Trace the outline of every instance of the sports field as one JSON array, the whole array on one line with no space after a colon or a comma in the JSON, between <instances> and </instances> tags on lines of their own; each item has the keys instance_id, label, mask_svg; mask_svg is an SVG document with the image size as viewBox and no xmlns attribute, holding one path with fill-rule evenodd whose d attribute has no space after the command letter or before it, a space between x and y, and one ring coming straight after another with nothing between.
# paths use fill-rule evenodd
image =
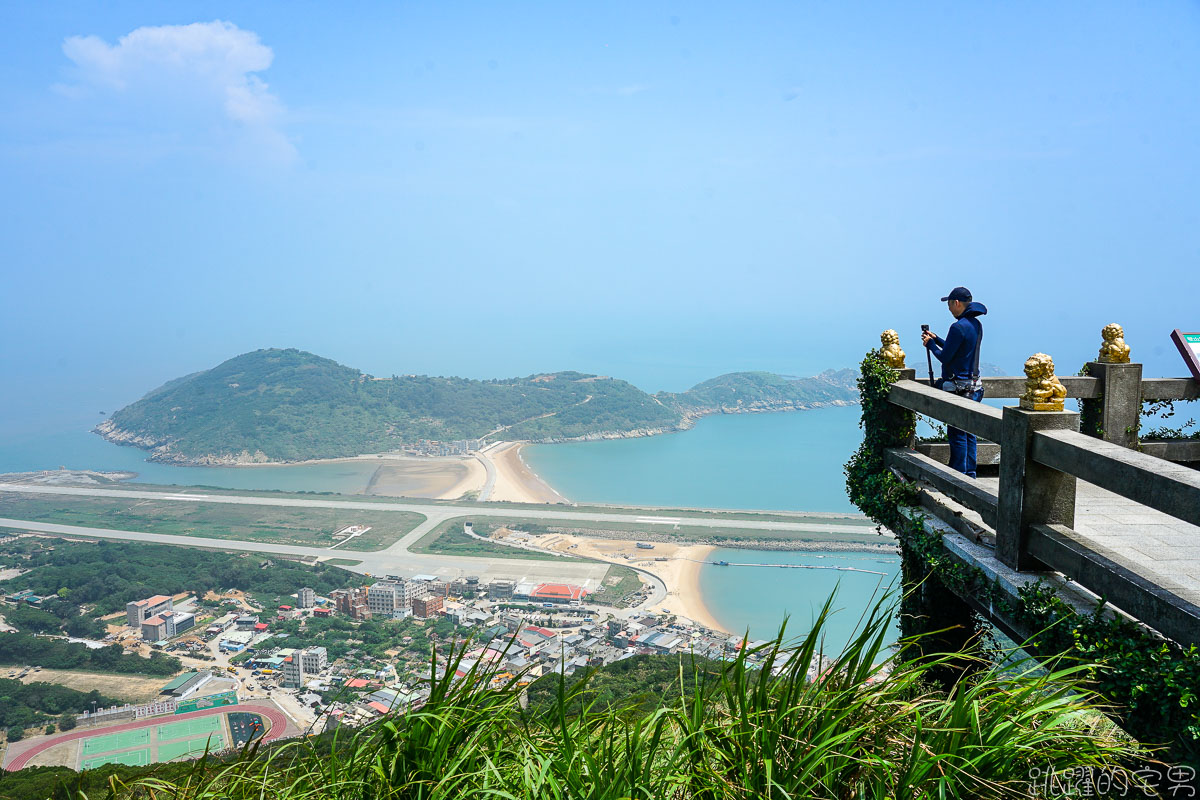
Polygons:
<instances>
[{"instance_id":1,"label":"sports field","mask_svg":"<svg viewBox=\"0 0 1200 800\"><path fill-rule=\"evenodd\" d=\"M148 744L150 740L150 730L144 728L91 737L84 740L82 752L84 756L110 752Z\"/></svg>"},{"instance_id":2,"label":"sports field","mask_svg":"<svg viewBox=\"0 0 1200 800\"><path fill-rule=\"evenodd\" d=\"M157 761L162 762L170 761L183 756L203 753L207 749L210 753L224 748L224 737L218 733L184 740L159 743L157 747Z\"/></svg>"},{"instance_id":3,"label":"sports field","mask_svg":"<svg viewBox=\"0 0 1200 800\"><path fill-rule=\"evenodd\" d=\"M156 731L156 740L160 742L218 732L223 729L222 718L219 714L206 717L195 718L177 722L158 725Z\"/></svg>"},{"instance_id":4,"label":"sports field","mask_svg":"<svg viewBox=\"0 0 1200 800\"><path fill-rule=\"evenodd\" d=\"M170 717L132 721L97 730L77 729L45 736L31 737L27 742L11 743L1 756L4 770L13 771L29 766L66 766L87 770L107 764L138 766L197 757L206 751L213 752L241 746L254 739L273 740L284 736L289 727L287 719L279 708L268 701L237 706L212 708L191 712L184 717Z\"/></svg>"},{"instance_id":5,"label":"sports field","mask_svg":"<svg viewBox=\"0 0 1200 800\"><path fill-rule=\"evenodd\" d=\"M151 763L151 755L149 746L136 750L119 753L115 753L82 759L81 769L92 769L107 764L120 764L130 766L145 766Z\"/></svg>"}]
</instances>

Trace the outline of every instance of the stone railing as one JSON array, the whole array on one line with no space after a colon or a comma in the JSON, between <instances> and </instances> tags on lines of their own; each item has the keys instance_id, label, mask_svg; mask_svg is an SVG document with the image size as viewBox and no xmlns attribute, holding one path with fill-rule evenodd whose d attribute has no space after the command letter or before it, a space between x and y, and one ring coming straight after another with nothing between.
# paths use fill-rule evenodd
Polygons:
<instances>
[{"instance_id":1,"label":"stone railing","mask_svg":"<svg viewBox=\"0 0 1200 800\"><path fill-rule=\"evenodd\" d=\"M1175 456L1179 461L1200 461L1200 441L1163 443L1181 446L1174 452L1137 442L1138 423L1143 400L1188 399L1200 396L1200 382L1189 379L1141 379L1141 364L1092 363L1087 377L1058 377L1068 397L1102 401L1098 438L1080 433L1080 414L1073 411L991 407L917 382L913 370L903 369L887 395L889 403L976 435L980 440L980 464L999 463L999 482L972 479L945 466L945 445L893 447L884 454L888 467L918 484L923 507L959 532L994 546L995 557L1008 568L1022 572L1057 571L1180 643L1200 643L1200 607L1141 574L1117 553L1094 544L1074 529L1077 481L1085 481L1188 523L1200 525L1200 472L1159 455ZM1028 388L1027 378L985 378L985 397L1018 397ZM983 526L963 516L962 507L978 513Z\"/></svg>"},{"instance_id":2,"label":"stone railing","mask_svg":"<svg viewBox=\"0 0 1200 800\"><path fill-rule=\"evenodd\" d=\"M1173 462L1200 462L1200 440L1153 440L1138 437L1143 402L1200 399L1200 381L1188 378L1164 378L1142 379L1142 364L1111 364L1092 362L1087 365L1089 376L1058 376L1067 391L1067 398L1095 401L1099 408L1097 423L1100 437L1104 440ZM1026 381L1025 377L983 377L986 399L1016 399L1023 393ZM979 464L994 465L1001 463L999 445L991 440L979 442L978 458ZM948 462L948 445L941 443L921 443L919 450L944 463ZM916 374L908 369L908 378Z\"/></svg>"}]
</instances>

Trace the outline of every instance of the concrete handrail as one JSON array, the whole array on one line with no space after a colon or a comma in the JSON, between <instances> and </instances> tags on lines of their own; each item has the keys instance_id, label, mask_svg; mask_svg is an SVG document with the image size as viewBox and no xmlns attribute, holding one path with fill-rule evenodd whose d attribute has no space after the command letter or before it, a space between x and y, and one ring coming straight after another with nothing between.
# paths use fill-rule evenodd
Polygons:
<instances>
[{"instance_id":1,"label":"concrete handrail","mask_svg":"<svg viewBox=\"0 0 1200 800\"><path fill-rule=\"evenodd\" d=\"M981 377L985 391L985 397L996 399L1018 398L1024 393L1026 386L1026 377L1009 377ZM1083 376L1058 376L1059 380L1067 390L1067 398L1092 399L1102 397L1102 388L1098 378Z\"/></svg>"},{"instance_id":2,"label":"concrete handrail","mask_svg":"<svg viewBox=\"0 0 1200 800\"><path fill-rule=\"evenodd\" d=\"M1148 378L1141 381L1143 399L1147 401L1200 399L1200 382L1192 378ZM1018 398L1024 391L1026 379L1022 376L991 376L981 378L985 389L985 397L996 399ZM1103 397L1103 388L1098 378L1086 376L1058 376L1059 380L1067 390L1067 398L1096 399Z\"/></svg>"},{"instance_id":3,"label":"concrete handrail","mask_svg":"<svg viewBox=\"0 0 1200 800\"><path fill-rule=\"evenodd\" d=\"M1200 399L1200 381L1192 378L1155 378L1151 379L1143 379L1141 383L1143 399L1148 401L1171 400L1191 400Z\"/></svg>"},{"instance_id":4,"label":"concrete handrail","mask_svg":"<svg viewBox=\"0 0 1200 800\"><path fill-rule=\"evenodd\" d=\"M900 380L893 384L888 396L889 402L915 412L923 414L991 441L999 441L1002 424L1002 414L1000 410L912 380Z\"/></svg>"},{"instance_id":5,"label":"concrete handrail","mask_svg":"<svg viewBox=\"0 0 1200 800\"><path fill-rule=\"evenodd\" d=\"M1192 469L1069 430L1047 430L1034 433L1031 450L1032 458L1039 463L1096 485L1139 503L1193 524L1200 524L1200 472Z\"/></svg>"}]
</instances>

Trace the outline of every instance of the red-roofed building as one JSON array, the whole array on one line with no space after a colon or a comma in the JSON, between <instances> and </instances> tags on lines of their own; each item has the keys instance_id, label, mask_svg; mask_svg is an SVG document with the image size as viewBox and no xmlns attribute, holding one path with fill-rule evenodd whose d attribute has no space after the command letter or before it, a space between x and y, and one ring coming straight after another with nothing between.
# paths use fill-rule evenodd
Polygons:
<instances>
[{"instance_id":1,"label":"red-roofed building","mask_svg":"<svg viewBox=\"0 0 1200 800\"><path fill-rule=\"evenodd\" d=\"M254 627L255 632L263 632L269 629L267 623L257 623Z\"/></svg>"},{"instance_id":2,"label":"red-roofed building","mask_svg":"<svg viewBox=\"0 0 1200 800\"><path fill-rule=\"evenodd\" d=\"M142 600L129 602L126 607L127 615L127 624L131 627L140 627L142 623L154 617L173 610L172 600L170 596L158 595Z\"/></svg>"},{"instance_id":3,"label":"red-roofed building","mask_svg":"<svg viewBox=\"0 0 1200 800\"><path fill-rule=\"evenodd\" d=\"M563 603L578 602L584 599L587 593L585 589L576 585L560 583L544 583L537 586L530 595L531 599L543 602Z\"/></svg>"},{"instance_id":4,"label":"red-roofed building","mask_svg":"<svg viewBox=\"0 0 1200 800\"><path fill-rule=\"evenodd\" d=\"M357 689L369 687L369 683L367 680L359 678L355 678L346 682L345 684L348 688Z\"/></svg>"},{"instance_id":5,"label":"red-roofed building","mask_svg":"<svg viewBox=\"0 0 1200 800\"><path fill-rule=\"evenodd\" d=\"M380 702L375 701L366 702L366 706L371 709L382 715L389 713L389 708Z\"/></svg>"}]
</instances>

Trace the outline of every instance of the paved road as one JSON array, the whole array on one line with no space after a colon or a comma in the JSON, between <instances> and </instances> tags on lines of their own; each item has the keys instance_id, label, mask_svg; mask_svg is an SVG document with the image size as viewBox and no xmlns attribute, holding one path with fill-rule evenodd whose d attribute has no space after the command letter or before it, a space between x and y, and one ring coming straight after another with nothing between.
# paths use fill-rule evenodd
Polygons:
<instances>
[{"instance_id":1,"label":"paved road","mask_svg":"<svg viewBox=\"0 0 1200 800\"><path fill-rule=\"evenodd\" d=\"M489 500L494 489L497 475L497 470L490 457L485 453L475 452L475 458L484 466L486 476L485 483L479 492L477 500L481 502Z\"/></svg>"}]
</instances>

